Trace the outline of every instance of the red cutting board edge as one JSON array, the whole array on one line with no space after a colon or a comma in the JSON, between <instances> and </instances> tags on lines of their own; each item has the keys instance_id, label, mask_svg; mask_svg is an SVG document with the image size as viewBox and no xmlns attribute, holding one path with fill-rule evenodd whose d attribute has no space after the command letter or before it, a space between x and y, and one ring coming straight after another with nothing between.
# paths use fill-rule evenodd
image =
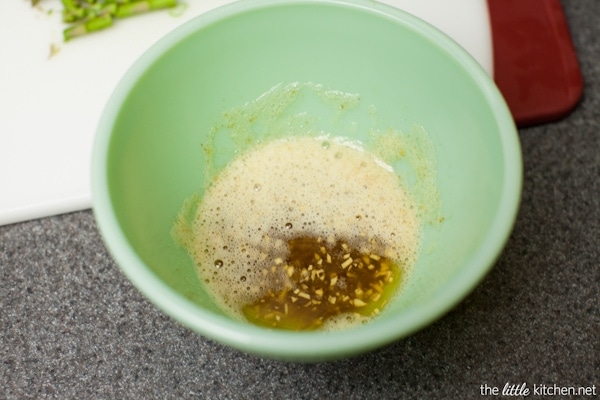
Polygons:
<instances>
[{"instance_id":1,"label":"red cutting board edge","mask_svg":"<svg viewBox=\"0 0 600 400\"><path fill-rule=\"evenodd\" d=\"M578 103L583 93L583 82L579 65L562 6L559 0L488 0L489 11L493 42L494 64L494 80L505 98L517 125L521 127L550 122L567 116Z\"/></svg>"}]
</instances>

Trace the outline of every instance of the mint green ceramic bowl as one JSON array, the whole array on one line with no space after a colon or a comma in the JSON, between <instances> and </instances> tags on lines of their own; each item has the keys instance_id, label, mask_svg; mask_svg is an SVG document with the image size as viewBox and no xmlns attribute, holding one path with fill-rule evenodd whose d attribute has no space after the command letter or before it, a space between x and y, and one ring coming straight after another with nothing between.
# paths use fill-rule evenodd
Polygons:
<instances>
[{"instance_id":1,"label":"mint green ceramic bowl","mask_svg":"<svg viewBox=\"0 0 600 400\"><path fill-rule=\"evenodd\" d=\"M377 348L419 330L443 315L468 294L492 267L512 229L520 198L522 166L518 135L506 105L492 81L474 60L456 43L429 25L401 11L371 1L353 0L253 0L234 3L193 19L163 38L141 57L119 83L101 118L93 151L92 184L95 216L106 245L123 272L148 299L170 316L200 334L243 351L275 358L312 361L343 357ZM201 149L208 133L226 110L245 104L279 83L312 82L326 87L360 95L361 105L349 116L359 124L374 123L372 104L376 106L378 123L405 131L416 125L423 127L434 143L437 165L437 179L444 222L425 231L425 245L416 267L400 296L375 321L346 331L297 333L264 329L234 320L223 314L205 293L188 254L174 243L170 230L185 198L195 193L202 196L204 155ZM234 156L233 147L216 148L218 158L224 163ZM345 133L356 139L364 139L364 132L355 129Z\"/></svg>"}]
</instances>

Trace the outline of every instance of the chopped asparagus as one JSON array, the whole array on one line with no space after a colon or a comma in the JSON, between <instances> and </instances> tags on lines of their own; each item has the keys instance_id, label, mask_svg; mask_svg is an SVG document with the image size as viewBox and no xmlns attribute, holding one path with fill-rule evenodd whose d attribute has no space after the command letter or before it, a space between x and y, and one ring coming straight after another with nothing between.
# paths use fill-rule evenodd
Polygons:
<instances>
[{"instance_id":1,"label":"chopped asparagus","mask_svg":"<svg viewBox=\"0 0 600 400\"><path fill-rule=\"evenodd\" d=\"M121 18L132 16L141 13L153 10L173 7L177 5L177 0L143 0L139 1L134 1L119 5L116 13L116 17Z\"/></svg>"},{"instance_id":2,"label":"chopped asparagus","mask_svg":"<svg viewBox=\"0 0 600 400\"><path fill-rule=\"evenodd\" d=\"M68 41L72 39L92 32L104 29L112 25L113 19L110 14L104 14L88 19L84 22L79 23L68 28L63 31L64 40Z\"/></svg>"},{"instance_id":3,"label":"chopped asparagus","mask_svg":"<svg viewBox=\"0 0 600 400\"><path fill-rule=\"evenodd\" d=\"M178 5L178 0L61 0L63 6L62 15L62 21L70 26L63 31L63 36L65 41L97 31L104 29L112 25L115 19L128 17L149 11L168 8L172 8ZM31 5L35 6L42 0L31 0Z\"/></svg>"}]
</instances>

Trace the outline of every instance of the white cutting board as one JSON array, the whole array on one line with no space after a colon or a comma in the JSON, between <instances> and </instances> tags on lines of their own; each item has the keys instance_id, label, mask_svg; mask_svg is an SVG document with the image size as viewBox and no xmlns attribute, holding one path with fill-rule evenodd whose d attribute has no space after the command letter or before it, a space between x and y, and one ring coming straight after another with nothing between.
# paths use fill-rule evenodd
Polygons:
<instances>
[{"instance_id":1,"label":"white cutting board","mask_svg":"<svg viewBox=\"0 0 600 400\"><path fill-rule=\"evenodd\" d=\"M179 16L174 16L167 11L159 11L116 22L114 26L102 32L66 43L62 42L62 24L60 18L60 0L40 0L41 9L30 8L29 0L2 0L0 4L0 225L89 208L91 207L90 171L91 149L96 127L105 104L116 85L125 72L144 51L165 34L195 16L233 0L187 0L187 9ZM486 0L384 0L389 4L399 7L433 24L453 38L471 53L491 76L493 64L490 27ZM58 54L49 58L51 44L59 48Z\"/></svg>"}]
</instances>

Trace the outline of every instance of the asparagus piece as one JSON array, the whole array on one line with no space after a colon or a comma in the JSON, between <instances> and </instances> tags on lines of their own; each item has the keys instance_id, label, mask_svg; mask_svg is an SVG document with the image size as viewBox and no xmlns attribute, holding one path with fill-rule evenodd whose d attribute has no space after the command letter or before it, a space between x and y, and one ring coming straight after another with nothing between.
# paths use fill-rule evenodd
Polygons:
<instances>
[{"instance_id":1,"label":"asparagus piece","mask_svg":"<svg viewBox=\"0 0 600 400\"><path fill-rule=\"evenodd\" d=\"M65 42L77 37L82 36L86 34L106 28L112 25L113 19L110 14L104 14L92 18L84 22L79 23L64 30L63 35Z\"/></svg>"},{"instance_id":2,"label":"asparagus piece","mask_svg":"<svg viewBox=\"0 0 600 400\"><path fill-rule=\"evenodd\" d=\"M137 14L153 10L173 7L177 4L177 0L141 0L119 5L116 13L116 17L121 18L129 17Z\"/></svg>"},{"instance_id":3,"label":"asparagus piece","mask_svg":"<svg viewBox=\"0 0 600 400\"><path fill-rule=\"evenodd\" d=\"M63 5L62 21L72 25L63 31L64 40L68 41L74 38L96 31L106 28L112 25L115 19L129 17L145 12L153 10L176 7L178 0L61 0ZM33 5L41 0L31 0Z\"/></svg>"}]
</instances>

